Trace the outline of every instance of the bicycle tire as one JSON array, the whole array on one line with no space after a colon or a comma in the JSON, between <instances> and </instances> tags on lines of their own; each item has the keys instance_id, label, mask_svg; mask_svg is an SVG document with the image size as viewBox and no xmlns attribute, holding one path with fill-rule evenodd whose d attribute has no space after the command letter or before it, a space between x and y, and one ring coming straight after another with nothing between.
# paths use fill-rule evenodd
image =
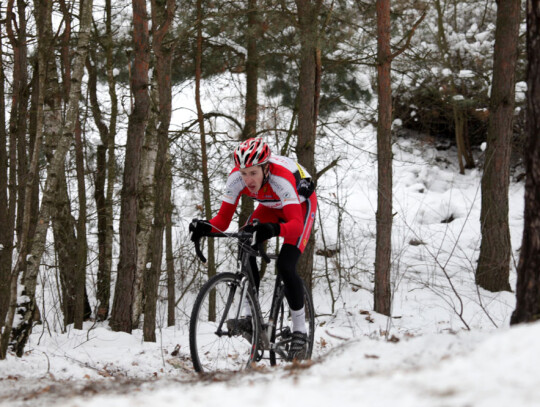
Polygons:
<instances>
[{"instance_id":1,"label":"bicycle tire","mask_svg":"<svg viewBox=\"0 0 540 407\"><path fill-rule=\"evenodd\" d=\"M236 313L241 304L241 276L233 273L220 273L208 280L201 289L195 301L190 320L189 339L192 362L195 370L200 373L207 372L227 372L238 371L250 367L257 354L257 346L260 330L258 318L251 318L252 333L250 337L247 331L241 334L234 329L229 330L227 322L222 323L221 332L216 331L220 321L231 321L236 318ZM255 301L250 290L247 290L246 295L252 316L256 315L255 308ZM210 299L213 292L215 296L215 315L210 313ZM226 310L226 305L228 297L232 300L227 315L223 315Z\"/></svg>"},{"instance_id":2,"label":"bicycle tire","mask_svg":"<svg viewBox=\"0 0 540 407\"><path fill-rule=\"evenodd\" d=\"M290 311L285 297L283 284L281 284L279 295L272 313L271 317L274 324L272 328L270 338L271 342L278 346L286 353L288 353L291 332ZM308 347L304 359L307 360L311 359L314 345L315 321L315 312L312 298L304 281L302 281L304 292L304 305L306 316L306 323L308 339ZM291 361L284 357L274 350L270 350L270 364L274 366L282 361Z\"/></svg>"}]
</instances>

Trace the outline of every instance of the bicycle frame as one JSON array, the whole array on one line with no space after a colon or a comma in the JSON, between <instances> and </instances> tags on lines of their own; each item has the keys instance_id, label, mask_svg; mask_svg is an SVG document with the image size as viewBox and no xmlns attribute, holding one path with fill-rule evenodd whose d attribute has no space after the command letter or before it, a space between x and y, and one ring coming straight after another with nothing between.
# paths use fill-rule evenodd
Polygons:
<instances>
[{"instance_id":1,"label":"bicycle frame","mask_svg":"<svg viewBox=\"0 0 540 407\"><path fill-rule=\"evenodd\" d=\"M250 233L245 232L229 233L225 232L223 233L212 233L207 236L212 237L222 237L237 238L239 241L239 259L240 267L238 274L242 276L241 281L241 300L235 313L235 318L240 317L241 308L246 296L246 289L250 290L255 300L255 316L259 322L261 328L259 340L263 347L260 351L269 350L274 351L282 357L287 358L286 352L274 343L270 343L270 333L276 322L270 316L268 321L265 322L261 307L252 268L249 259L253 257L261 256L267 263L272 259L276 260L277 256L273 255L268 255L263 251L261 247L257 250L253 248L248 242L251 237ZM280 295L281 280L278 274L274 287L271 306L269 315L272 316ZM235 291L231 291L225 307L226 312L223 315L219 323L216 333L218 335L224 335L221 329L230 310L230 308ZM201 258L200 249L196 243L196 250Z\"/></svg>"}]
</instances>

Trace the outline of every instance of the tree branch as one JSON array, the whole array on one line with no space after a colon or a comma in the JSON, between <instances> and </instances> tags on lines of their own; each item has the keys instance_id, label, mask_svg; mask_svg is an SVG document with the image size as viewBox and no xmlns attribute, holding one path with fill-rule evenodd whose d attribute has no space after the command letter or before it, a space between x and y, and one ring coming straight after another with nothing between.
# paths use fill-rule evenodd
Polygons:
<instances>
[{"instance_id":1,"label":"tree branch","mask_svg":"<svg viewBox=\"0 0 540 407\"><path fill-rule=\"evenodd\" d=\"M427 13L428 12L424 11L420 18L416 21L412 28L408 33L405 45L393 53L391 55L390 59L392 60L394 59L402 53L409 47L412 37L415 31L420 24L424 19Z\"/></svg>"},{"instance_id":2,"label":"tree branch","mask_svg":"<svg viewBox=\"0 0 540 407\"><path fill-rule=\"evenodd\" d=\"M329 164L324 168L318 172L317 173L315 179L317 180L326 172L337 165L340 159L340 157L339 157L335 159Z\"/></svg>"},{"instance_id":3,"label":"tree branch","mask_svg":"<svg viewBox=\"0 0 540 407\"><path fill-rule=\"evenodd\" d=\"M203 115L203 119L208 119L214 117L221 117L227 119L237 126L241 133L243 130L243 125L234 117L223 113L217 112L210 112ZM195 119L182 129L176 132L175 136L171 138L172 142L176 141L180 136L188 131L195 125L198 123L198 119Z\"/></svg>"}]
</instances>

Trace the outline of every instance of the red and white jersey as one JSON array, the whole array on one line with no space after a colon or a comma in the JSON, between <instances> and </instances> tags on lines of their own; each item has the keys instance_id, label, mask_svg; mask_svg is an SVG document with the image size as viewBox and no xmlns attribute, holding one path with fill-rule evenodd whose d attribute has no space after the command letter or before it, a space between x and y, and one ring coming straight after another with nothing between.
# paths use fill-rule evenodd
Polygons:
<instances>
[{"instance_id":1,"label":"red and white jersey","mask_svg":"<svg viewBox=\"0 0 540 407\"><path fill-rule=\"evenodd\" d=\"M269 161L269 170L268 179L262 186L257 194L250 193L238 169L233 169L228 178L221 206L216 216L210 220L216 231L223 231L227 229L231 221L241 195L246 195L259 202L262 206L255 211L260 214L262 209L266 207L269 211L261 221L266 222L280 222L280 236L284 237L286 242L293 242L302 236L303 231L308 230L305 226L310 220L306 221L305 217L314 218L314 213L309 212L303 207L316 208L312 201L316 203L314 191L314 185L307 170L290 158L272 155Z\"/></svg>"},{"instance_id":2,"label":"red and white jersey","mask_svg":"<svg viewBox=\"0 0 540 407\"><path fill-rule=\"evenodd\" d=\"M228 178L223 199L223 201L236 206L241 195L245 194L264 205L273 209L281 209L286 206L292 204L299 204L305 201L306 197L303 192L303 187L311 181L311 176L304 167L287 157L272 155L269 161L269 173L267 182L261 187L257 194L252 194L247 187L242 178L241 174L237 168L233 169Z\"/></svg>"}]
</instances>

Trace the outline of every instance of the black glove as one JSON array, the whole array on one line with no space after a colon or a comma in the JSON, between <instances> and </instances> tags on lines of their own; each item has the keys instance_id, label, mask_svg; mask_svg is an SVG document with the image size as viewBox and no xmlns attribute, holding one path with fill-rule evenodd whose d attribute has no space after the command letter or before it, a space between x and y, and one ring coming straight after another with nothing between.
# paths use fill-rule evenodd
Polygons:
<instances>
[{"instance_id":1,"label":"black glove","mask_svg":"<svg viewBox=\"0 0 540 407\"><path fill-rule=\"evenodd\" d=\"M257 245L275 236L278 236L280 232L280 227L279 223L260 223L253 225L254 239L254 244Z\"/></svg>"},{"instance_id":2,"label":"black glove","mask_svg":"<svg viewBox=\"0 0 540 407\"><path fill-rule=\"evenodd\" d=\"M209 222L205 220L193 219L189 226L189 231L191 234L190 239L194 242L198 241L202 237L207 235L212 231L212 226Z\"/></svg>"}]
</instances>

